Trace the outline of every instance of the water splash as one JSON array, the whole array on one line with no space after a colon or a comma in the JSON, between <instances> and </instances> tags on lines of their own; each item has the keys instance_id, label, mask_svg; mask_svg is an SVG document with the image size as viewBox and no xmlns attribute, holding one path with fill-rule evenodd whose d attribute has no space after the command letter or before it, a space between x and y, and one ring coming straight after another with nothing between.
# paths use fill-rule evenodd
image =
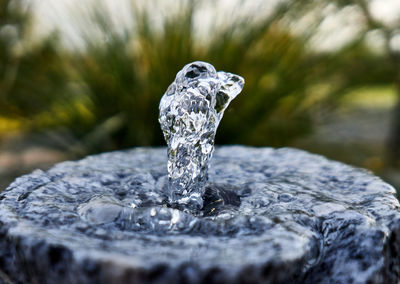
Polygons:
<instances>
[{"instance_id":1,"label":"water splash","mask_svg":"<svg viewBox=\"0 0 400 284\"><path fill-rule=\"evenodd\" d=\"M168 192L169 202L174 205L192 210L198 210L202 208L209 161L213 152L216 131L225 110L231 101L241 92L244 82L242 77L226 72L217 72L212 65L204 62L196 61L185 66L178 74L161 99L159 107L160 111L159 121L166 141L168 145L168 173L169 179Z\"/></svg>"}]
</instances>

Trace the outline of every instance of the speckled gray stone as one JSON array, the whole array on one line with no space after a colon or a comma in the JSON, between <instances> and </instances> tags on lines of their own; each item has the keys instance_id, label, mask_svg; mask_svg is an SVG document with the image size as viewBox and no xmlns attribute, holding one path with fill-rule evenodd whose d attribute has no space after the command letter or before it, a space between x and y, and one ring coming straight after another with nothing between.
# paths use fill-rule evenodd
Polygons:
<instances>
[{"instance_id":1,"label":"speckled gray stone","mask_svg":"<svg viewBox=\"0 0 400 284\"><path fill-rule=\"evenodd\" d=\"M141 148L92 156L79 161L59 163L47 172L37 171L19 178L0 194L0 280L6 276L15 283L343 283L397 283L400 279L400 207L393 188L368 172L301 151L287 148L280 149L233 146L217 148L211 164L203 211L195 215L165 205L166 199L164 192L167 183L166 148Z\"/></svg>"}]
</instances>

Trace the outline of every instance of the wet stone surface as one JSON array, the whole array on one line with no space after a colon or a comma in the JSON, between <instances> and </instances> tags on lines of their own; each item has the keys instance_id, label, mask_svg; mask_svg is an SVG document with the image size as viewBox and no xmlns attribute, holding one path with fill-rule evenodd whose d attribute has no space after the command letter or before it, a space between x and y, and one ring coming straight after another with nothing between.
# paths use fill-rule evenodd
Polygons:
<instances>
[{"instance_id":1,"label":"wet stone surface","mask_svg":"<svg viewBox=\"0 0 400 284\"><path fill-rule=\"evenodd\" d=\"M209 178L205 192L203 209L196 213L188 213L165 205L168 198L165 193L168 182L166 165L167 157L165 148L139 148L128 151L108 153L89 157L80 161L60 163L47 172L37 171L19 178L0 194L0 281L6 277L17 283L258 283L394 283L400 280L399 248L400 242L400 208L393 188L365 171L294 149L253 148L233 146L217 148L209 170Z\"/></svg>"}]
</instances>

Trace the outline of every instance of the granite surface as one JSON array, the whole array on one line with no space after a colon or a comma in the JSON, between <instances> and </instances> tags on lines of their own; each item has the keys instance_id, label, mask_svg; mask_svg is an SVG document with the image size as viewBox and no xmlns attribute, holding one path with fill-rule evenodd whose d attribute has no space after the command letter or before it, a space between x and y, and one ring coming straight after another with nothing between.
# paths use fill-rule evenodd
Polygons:
<instances>
[{"instance_id":1,"label":"granite surface","mask_svg":"<svg viewBox=\"0 0 400 284\"><path fill-rule=\"evenodd\" d=\"M209 171L209 179L204 198L204 208L195 215L166 205L165 188L167 184L166 148L140 148L91 156L79 161L62 162L45 172L39 170L19 178L0 194L0 279L17 283L302 283L397 283L400 279L399 251L400 239L400 207L392 187L366 171L352 167L295 149L256 148L237 146L224 146L216 149Z\"/></svg>"}]
</instances>

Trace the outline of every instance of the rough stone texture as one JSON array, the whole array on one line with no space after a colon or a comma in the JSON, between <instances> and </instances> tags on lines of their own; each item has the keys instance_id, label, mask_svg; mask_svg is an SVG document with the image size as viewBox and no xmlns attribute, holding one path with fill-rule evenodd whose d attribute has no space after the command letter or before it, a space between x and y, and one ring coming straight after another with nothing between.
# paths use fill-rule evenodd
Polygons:
<instances>
[{"instance_id":1,"label":"rough stone texture","mask_svg":"<svg viewBox=\"0 0 400 284\"><path fill-rule=\"evenodd\" d=\"M108 153L89 157L80 161L60 163L47 172L37 171L19 178L0 195L0 279L7 277L17 283L257 283L397 283L400 278L399 248L400 242L400 207L392 187L365 171L298 150L288 149L254 148L234 146L217 148L209 172L209 181L201 214L194 215L163 205L167 197L162 193L167 183L166 148L139 148L128 151Z\"/></svg>"}]
</instances>

